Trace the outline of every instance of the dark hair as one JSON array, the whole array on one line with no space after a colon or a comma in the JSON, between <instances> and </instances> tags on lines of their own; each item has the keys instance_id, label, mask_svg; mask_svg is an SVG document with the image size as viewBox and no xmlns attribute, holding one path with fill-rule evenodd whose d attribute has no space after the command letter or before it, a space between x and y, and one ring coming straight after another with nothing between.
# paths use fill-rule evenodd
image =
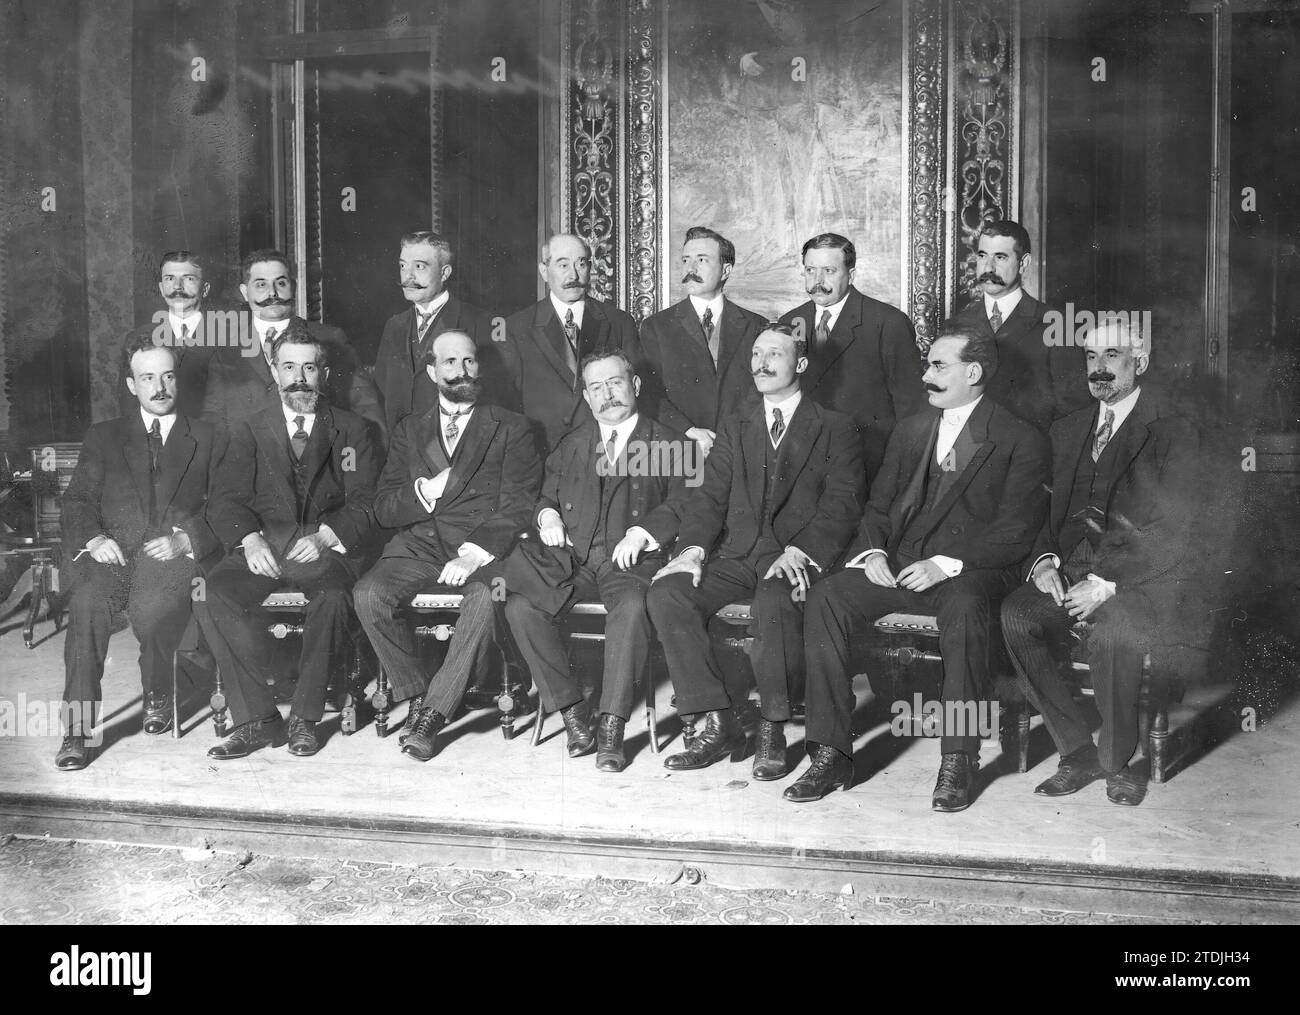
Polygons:
<instances>
[{"instance_id":1,"label":"dark hair","mask_svg":"<svg viewBox=\"0 0 1300 1015\"><path fill-rule=\"evenodd\" d=\"M277 361L279 350L286 345L313 345L317 347L318 353L316 362L319 367L327 367L329 363L329 348L327 343L311 333L304 321L292 317L286 326L276 336L272 341L271 356L272 365Z\"/></svg>"},{"instance_id":2,"label":"dark hair","mask_svg":"<svg viewBox=\"0 0 1300 1015\"><path fill-rule=\"evenodd\" d=\"M294 266L288 257L282 252L276 249L265 248L252 251L244 257L241 263L241 275L244 285L248 283L253 265L264 262L278 262L285 266L291 279L294 278Z\"/></svg>"},{"instance_id":3,"label":"dark hair","mask_svg":"<svg viewBox=\"0 0 1300 1015\"><path fill-rule=\"evenodd\" d=\"M1017 222L1010 220L995 220L984 224L980 229L979 238L986 236L1005 237L1012 238L1017 258L1022 258L1031 252L1030 238L1028 232Z\"/></svg>"},{"instance_id":4,"label":"dark hair","mask_svg":"<svg viewBox=\"0 0 1300 1015\"><path fill-rule=\"evenodd\" d=\"M796 359L807 356L808 343L806 338L798 338L792 326L779 321L769 321L762 329L760 334L771 331L794 338L794 350Z\"/></svg>"},{"instance_id":5,"label":"dark hair","mask_svg":"<svg viewBox=\"0 0 1300 1015\"><path fill-rule=\"evenodd\" d=\"M191 264L198 268L202 276L207 274L207 266L204 259L192 251L183 249L163 253L158 266L158 276L161 281L164 266L170 262Z\"/></svg>"},{"instance_id":6,"label":"dark hair","mask_svg":"<svg viewBox=\"0 0 1300 1015\"><path fill-rule=\"evenodd\" d=\"M982 373L979 384L985 387L996 373L999 365L999 356L996 341L991 335L986 335L971 326L949 321L941 327L935 339L954 338L963 339L965 343L959 354L961 362L969 363L974 362L981 365Z\"/></svg>"},{"instance_id":7,"label":"dark hair","mask_svg":"<svg viewBox=\"0 0 1300 1015\"><path fill-rule=\"evenodd\" d=\"M719 233L707 227L701 226L690 227L685 236L685 243L695 240L712 239L718 244L720 259L723 265L735 265L735 251L734 244Z\"/></svg>"},{"instance_id":8,"label":"dark hair","mask_svg":"<svg viewBox=\"0 0 1300 1015\"><path fill-rule=\"evenodd\" d=\"M175 351L169 344L156 341L152 331L144 331L129 335L124 343L122 359L123 379L134 376L131 364L134 355L138 352L145 352L157 349L165 349L171 353L174 367L176 362L176 356Z\"/></svg>"},{"instance_id":9,"label":"dark hair","mask_svg":"<svg viewBox=\"0 0 1300 1015\"><path fill-rule=\"evenodd\" d=\"M624 362L630 375L636 376L636 368L630 359L622 349L611 346L602 346L588 352L581 359L578 370L578 377L585 386L585 369L589 364L610 358L618 358Z\"/></svg>"},{"instance_id":10,"label":"dark hair","mask_svg":"<svg viewBox=\"0 0 1300 1015\"><path fill-rule=\"evenodd\" d=\"M418 244L428 244L437 250L440 254L444 264L450 264L453 260L452 249L447 239L437 232L429 230L419 230L406 233L399 240L402 247Z\"/></svg>"},{"instance_id":11,"label":"dark hair","mask_svg":"<svg viewBox=\"0 0 1300 1015\"><path fill-rule=\"evenodd\" d=\"M811 249L838 249L843 251L845 266L846 270L853 269L856 263L856 251L852 242L842 235L831 233L822 233L808 240L803 246L801 254L801 261L806 259L807 252Z\"/></svg>"}]
</instances>

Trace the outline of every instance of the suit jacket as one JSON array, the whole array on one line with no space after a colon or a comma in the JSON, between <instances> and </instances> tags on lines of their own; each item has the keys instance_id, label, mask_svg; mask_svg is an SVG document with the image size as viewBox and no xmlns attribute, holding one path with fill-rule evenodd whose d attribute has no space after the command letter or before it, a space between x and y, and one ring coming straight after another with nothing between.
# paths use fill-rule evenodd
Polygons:
<instances>
[{"instance_id":1,"label":"suit jacket","mask_svg":"<svg viewBox=\"0 0 1300 1015\"><path fill-rule=\"evenodd\" d=\"M524 417L500 407L481 403L476 406L458 442L453 462L448 461L439 436L440 419L437 405L421 416L409 415L397 424L375 502L376 517L382 526L400 530L390 539L382 554L386 557L408 557L437 562L454 558L461 543L471 542L502 559L530 524L542 473L534 438ZM451 475L431 515L414 491L416 478L432 478L450 466Z\"/></svg>"},{"instance_id":2,"label":"suit jacket","mask_svg":"<svg viewBox=\"0 0 1300 1015\"><path fill-rule=\"evenodd\" d=\"M437 403L437 387L422 364L423 354L437 336L447 331L464 331L473 338L478 349L480 375L485 385L483 401L498 403L505 396L506 384L499 352L493 345L491 323L487 313L450 295L448 300L433 321L417 351L414 345L417 323L414 307L408 304L406 309L390 317L384 327L376 356L374 379L383 400L387 433L392 433L398 420L411 413L422 415Z\"/></svg>"},{"instance_id":3,"label":"suit jacket","mask_svg":"<svg viewBox=\"0 0 1300 1015\"><path fill-rule=\"evenodd\" d=\"M1048 443L1043 434L985 395L970 415L953 448L954 477L928 511L924 510L926 475L934 455L941 410L931 407L900 422L891 436L882 468L872 485L870 498L848 556L850 560L868 549L886 549L892 562L909 523L917 524L924 535L924 556L939 554L961 559L965 568L1005 569L1019 566L1030 551L1046 513L1050 464Z\"/></svg>"},{"instance_id":4,"label":"suit jacket","mask_svg":"<svg viewBox=\"0 0 1300 1015\"><path fill-rule=\"evenodd\" d=\"M900 310L850 289L844 306L835 323L825 349L810 355L810 363L802 381L802 390L825 407L853 416L863 434L868 475L874 476L883 459L885 448L896 421L920 410L926 404L921 379L922 359L910 320ZM811 350L820 309L811 300L782 316L781 321L794 327L799 320Z\"/></svg>"},{"instance_id":5,"label":"suit jacket","mask_svg":"<svg viewBox=\"0 0 1300 1015\"><path fill-rule=\"evenodd\" d=\"M134 555L148 538L180 528L189 535L195 559L199 562L219 548L218 539L205 520L210 474L216 464L213 427L179 413L158 458L159 478L157 505L161 521L157 531L149 532L150 481L148 439L138 408L126 416L92 425L86 434L78 463L62 499L62 527L65 545L74 551L100 533L116 540L127 557Z\"/></svg>"},{"instance_id":6,"label":"suit jacket","mask_svg":"<svg viewBox=\"0 0 1300 1015\"><path fill-rule=\"evenodd\" d=\"M995 337L999 356L999 368L987 386L987 395L1012 412L1046 432L1052 423L1091 402L1086 382L1085 358L1081 348L1066 346L1049 346L1043 339L1047 325L1043 319L1049 307L1025 293L995 334L985 312L982 294L951 320L973 327L987 337Z\"/></svg>"},{"instance_id":7,"label":"suit jacket","mask_svg":"<svg viewBox=\"0 0 1300 1015\"><path fill-rule=\"evenodd\" d=\"M300 537L314 533L322 523L329 526L346 550L346 557L360 568L373 553L375 537L373 502L379 468L377 452L365 421L351 412L320 404L302 461L306 495L299 497L285 416L279 403L257 411L233 426L226 451L218 467L207 509L208 521L224 546L232 552L249 532L261 531L278 557L282 557Z\"/></svg>"},{"instance_id":8,"label":"suit jacket","mask_svg":"<svg viewBox=\"0 0 1300 1015\"><path fill-rule=\"evenodd\" d=\"M782 546L796 545L826 571L841 557L861 513L866 481L860 438L850 417L824 408L805 395L791 418L778 450L777 470L771 502L774 534ZM752 412L724 421L705 465L704 481L688 502L678 535L678 547L700 546L729 557L744 558L750 554L761 535L765 454L769 437L762 405Z\"/></svg>"},{"instance_id":9,"label":"suit jacket","mask_svg":"<svg viewBox=\"0 0 1300 1015\"><path fill-rule=\"evenodd\" d=\"M547 454L576 423L592 416L567 367L563 328L548 297L506 319L506 340L501 349L510 382L513 408L517 408L540 429L544 450ZM628 314L607 303L587 297L579 339L578 360L595 348L621 349L638 369L642 358L635 324Z\"/></svg>"},{"instance_id":10,"label":"suit jacket","mask_svg":"<svg viewBox=\"0 0 1300 1015\"><path fill-rule=\"evenodd\" d=\"M207 394L204 404L204 418L222 430L229 431L262 409L279 409L281 402L277 384L261 352L245 356L240 348L228 348L214 352L209 366ZM330 374L322 392L331 406L347 410L365 419L371 427L372 445L381 458L386 436L382 398L374 381L359 364L355 353L341 329L316 322L305 322L309 332L328 348ZM239 326L253 332L252 320L246 317Z\"/></svg>"},{"instance_id":11,"label":"suit jacket","mask_svg":"<svg viewBox=\"0 0 1300 1015\"><path fill-rule=\"evenodd\" d=\"M1105 494L1104 530L1096 549L1091 571L1117 584L1117 590L1143 592L1156 611L1157 621L1166 640L1196 640L1181 621L1204 625L1204 611L1180 610L1181 587L1193 571L1189 547L1198 509L1197 488L1199 437L1191 423L1167 411L1157 394L1144 387L1133 409L1106 448L1117 456L1111 469L1112 482ZM1085 462L1089 466L1098 412L1096 401L1053 424L1050 433L1054 464L1050 513L1038 534L1029 567L1043 554L1054 553L1064 562L1074 547L1061 545L1060 537L1068 519L1070 496L1077 468Z\"/></svg>"},{"instance_id":12,"label":"suit jacket","mask_svg":"<svg viewBox=\"0 0 1300 1015\"><path fill-rule=\"evenodd\" d=\"M664 425L683 432L695 427L715 430L726 417L757 405L762 400L753 383L750 368L753 340L762 332L766 319L725 299L719 325L719 356L716 368L703 337L701 323L689 298L642 321L639 338L644 359L641 401Z\"/></svg>"}]
</instances>

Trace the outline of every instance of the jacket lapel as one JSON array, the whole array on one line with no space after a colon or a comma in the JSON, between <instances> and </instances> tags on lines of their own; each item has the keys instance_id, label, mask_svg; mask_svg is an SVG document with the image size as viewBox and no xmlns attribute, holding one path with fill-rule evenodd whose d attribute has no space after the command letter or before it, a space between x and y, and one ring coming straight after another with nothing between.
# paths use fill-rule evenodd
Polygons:
<instances>
[{"instance_id":1,"label":"jacket lapel","mask_svg":"<svg viewBox=\"0 0 1300 1015\"><path fill-rule=\"evenodd\" d=\"M558 375L568 386L573 387L573 378L569 371L563 350L566 340L562 326L548 297L538 304L534 322L534 340L545 358Z\"/></svg>"},{"instance_id":2,"label":"jacket lapel","mask_svg":"<svg viewBox=\"0 0 1300 1015\"><path fill-rule=\"evenodd\" d=\"M724 306L722 314L718 361L716 371L718 378L722 377L738 349L744 328L743 319L737 307L730 301L724 299Z\"/></svg>"},{"instance_id":3,"label":"jacket lapel","mask_svg":"<svg viewBox=\"0 0 1300 1015\"><path fill-rule=\"evenodd\" d=\"M1091 440L1098 412L1095 400L1089 410L1078 412L1063 435L1060 454L1053 448L1054 457L1060 460L1054 462L1052 500L1052 531L1059 534L1064 527L1075 480L1079 470L1083 465L1085 455L1090 455Z\"/></svg>"},{"instance_id":4,"label":"jacket lapel","mask_svg":"<svg viewBox=\"0 0 1300 1015\"><path fill-rule=\"evenodd\" d=\"M762 503L764 474L763 468L766 451L766 443L769 439L766 429L765 409L761 405L747 417L742 427L741 444L745 486L749 501L758 525L762 526L762 519L759 514Z\"/></svg>"},{"instance_id":5,"label":"jacket lapel","mask_svg":"<svg viewBox=\"0 0 1300 1015\"><path fill-rule=\"evenodd\" d=\"M321 470L329 460L334 443L339 433L331 412L326 408L318 412L300 464L304 475L306 490L310 493Z\"/></svg>"},{"instance_id":6,"label":"jacket lapel","mask_svg":"<svg viewBox=\"0 0 1300 1015\"><path fill-rule=\"evenodd\" d=\"M197 444L192 435L188 418L178 413L176 420L159 457L158 509L160 518L170 506L181 481L186 473L196 451Z\"/></svg>"},{"instance_id":7,"label":"jacket lapel","mask_svg":"<svg viewBox=\"0 0 1300 1015\"><path fill-rule=\"evenodd\" d=\"M430 476L435 476L450 466L450 462L445 453L439 432L441 421L439 404L435 404L420 420L416 430L416 437L422 457L431 470Z\"/></svg>"},{"instance_id":8,"label":"jacket lapel","mask_svg":"<svg viewBox=\"0 0 1300 1015\"><path fill-rule=\"evenodd\" d=\"M259 413L250 421L262 460L277 494L283 503L288 506L287 516L296 518L300 517L293 481L293 465L290 457L287 426L281 410L277 408Z\"/></svg>"},{"instance_id":9,"label":"jacket lapel","mask_svg":"<svg viewBox=\"0 0 1300 1015\"><path fill-rule=\"evenodd\" d=\"M834 364L857 338L857 329L862 317L863 299L856 289L851 289L844 306L832 330L825 347L811 356L804 383L805 392L813 389ZM807 335L810 350L815 340L816 319L821 308L813 304L813 324Z\"/></svg>"},{"instance_id":10,"label":"jacket lapel","mask_svg":"<svg viewBox=\"0 0 1300 1015\"><path fill-rule=\"evenodd\" d=\"M142 516L148 521L151 482L148 449L148 440L141 416L137 410L123 418L125 432L122 436L122 452L127 464L130 475L140 501Z\"/></svg>"},{"instance_id":11,"label":"jacket lapel","mask_svg":"<svg viewBox=\"0 0 1300 1015\"><path fill-rule=\"evenodd\" d=\"M499 424L490 406L479 404L475 408L460 442L458 452L461 457L452 464L452 471L444 491L444 499L449 502L464 489L468 481L478 470Z\"/></svg>"},{"instance_id":12,"label":"jacket lapel","mask_svg":"<svg viewBox=\"0 0 1300 1015\"><path fill-rule=\"evenodd\" d=\"M1112 482L1107 492L1107 507L1114 493L1117 480L1126 473L1150 437L1149 424L1157 415L1149 396L1144 393L1139 395L1138 401L1111 442L1103 452L1103 456L1112 451L1115 455L1110 472Z\"/></svg>"},{"instance_id":13,"label":"jacket lapel","mask_svg":"<svg viewBox=\"0 0 1300 1015\"><path fill-rule=\"evenodd\" d=\"M927 428L918 428L917 437L918 443L914 443L910 452L915 458L915 466L905 486L895 502L899 506L894 526L894 539L900 538L912 519L920 509L924 500L924 486L929 463L934 453L941 414L936 412Z\"/></svg>"},{"instance_id":14,"label":"jacket lapel","mask_svg":"<svg viewBox=\"0 0 1300 1015\"><path fill-rule=\"evenodd\" d=\"M789 496L796 480L809 461L811 449L820 433L822 426L821 414L812 399L805 395L801 399L791 420L790 425L780 444L776 458L776 471L771 508L773 516L780 510Z\"/></svg>"},{"instance_id":15,"label":"jacket lapel","mask_svg":"<svg viewBox=\"0 0 1300 1015\"><path fill-rule=\"evenodd\" d=\"M607 344L610 331L610 325L602 304L589 296L585 300L585 307L582 326L579 333L578 358L580 362L582 357L594 349L602 348Z\"/></svg>"},{"instance_id":16,"label":"jacket lapel","mask_svg":"<svg viewBox=\"0 0 1300 1015\"><path fill-rule=\"evenodd\" d=\"M944 517L995 448L995 444L987 437L988 422L994 408L994 403L985 397L970 416L954 444L953 455L955 464L963 467L933 507L930 521L935 522Z\"/></svg>"}]
</instances>

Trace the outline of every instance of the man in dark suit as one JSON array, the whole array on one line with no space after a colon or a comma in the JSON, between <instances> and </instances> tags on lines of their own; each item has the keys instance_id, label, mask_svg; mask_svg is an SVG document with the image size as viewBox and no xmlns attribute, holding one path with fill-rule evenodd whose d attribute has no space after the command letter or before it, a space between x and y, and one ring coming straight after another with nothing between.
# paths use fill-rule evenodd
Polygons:
<instances>
[{"instance_id":1,"label":"man in dark suit","mask_svg":"<svg viewBox=\"0 0 1300 1015\"><path fill-rule=\"evenodd\" d=\"M644 320L638 336L644 360L645 396L641 401L661 422L698 442L706 456L713 444L721 421L734 413L757 406L759 398L748 369L753 340L765 326L764 318L726 299L722 291L735 265L735 245L718 233L702 226L687 231L681 259L688 298Z\"/></svg>"},{"instance_id":2,"label":"man in dark suit","mask_svg":"<svg viewBox=\"0 0 1300 1015\"><path fill-rule=\"evenodd\" d=\"M438 335L451 330L469 334L475 341L484 378L488 386L488 401L498 402L503 396L504 379L492 345L491 324L487 314L452 295L445 285L453 272L453 254L449 242L435 231L415 231L402 236L399 263L400 283L404 297L411 306L389 318L382 331L373 377L383 397L387 432L392 433L398 420L408 414L423 415L437 402L437 387L424 368L426 350Z\"/></svg>"},{"instance_id":3,"label":"man in dark suit","mask_svg":"<svg viewBox=\"0 0 1300 1015\"><path fill-rule=\"evenodd\" d=\"M1145 795L1145 783L1127 766L1137 746L1142 661L1146 651L1196 639L1179 637L1188 624L1199 623L1204 616L1188 609L1189 536L1197 509L1196 482L1199 441L1194 426L1164 408L1157 396L1137 383L1149 363L1149 335L1119 322L1096 327L1085 339L1088 388L1095 403L1056 422L1050 429L1054 466L1050 514L1035 545L1025 583L1002 604L1003 634L1016 671L1060 752L1059 770L1035 790L1049 798L1070 794L1105 776L1108 798L1116 804L1137 805ZM1088 663L1102 727L1098 745L1049 648L1055 642L1068 642L1073 626L1088 623Z\"/></svg>"},{"instance_id":4,"label":"man in dark suit","mask_svg":"<svg viewBox=\"0 0 1300 1015\"><path fill-rule=\"evenodd\" d=\"M588 295L592 254L585 240L571 234L554 235L542 248L539 274L549 289L548 295L539 302L516 313L506 320L506 342L500 347L517 406L539 429L543 449L547 454L574 425L591 416L581 393L577 368L583 357L595 349L622 350L636 367L641 359L635 323L627 313Z\"/></svg>"},{"instance_id":5,"label":"man in dark suit","mask_svg":"<svg viewBox=\"0 0 1300 1015\"><path fill-rule=\"evenodd\" d=\"M307 330L302 321L291 321L274 340L273 365L281 401L234 425L209 498L207 519L229 553L208 577L206 601L195 610L203 631L226 677L226 691L235 728L228 739L209 750L209 756L223 760L242 757L278 740L279 716L270 684L281 674L265 671L266 613L259 606L269 593L287 588L302 592L308 599L288 731L289 753L309 757L320 749L317 730L331 673L342 668L350 635L350 590L372 552L374 525L372 505L378 474L378 455L364 421L349 411L330 406L322 396L329 370L327 347Z\"/></svg>"},{"instance_id":6,"label":"man in dark suit","mask_svg":"<svg viewBox=\"0 0 1300 1015\"><path fill-rule=\"evenodd\" d=\"M932 407L900 422L894 430L845 568L813 589L807 606L805 629L808 681L806 736L812 753L810 767L783 795L796 803L818 799L838 785L847 789L853 778L851 717L854 704L850 644L854 629L895 611L937 615L943 670L944 715L954 718L942 731L942 762L931 805L938 811L957 811L969 806L971 777L979 762L978 710L990 687L989 658L994 617L1000 600L1013 586L1045 513L1049 461L1046 437L984 394L997 369L997 351L993 341L970 330L942 332L930 348L924 381Z\"/></svg>"},{"instance_id":7,"label":"man in dark suit","mask_svg":"<svg viewBox=\"0 0 1300 1015\"><path fill-rule=\"evenodd\" d=\"M623 353L596 351L582 360L583 394L593 415L565 437L547 460L542 492L534 517L540 541L522 541L506 563L507 619L548 711L560 711L566 728L568 756L579 757L598 747L597 770L619 773L627 765L622 742L636 687L649 657L650 624L644 603L651 577L663 563L663 551L675 538L690 476L698 482L704 458L694 443L639 410L640 381ZM599 598L607 608L598 731L593 738L590 708L570 669L557 621L564 611L580 598Z\"/></svg>"},{"instance_id":8,"label":"man in dark suit","mask_svg":"<svg viewBox=\"0 0 1300 1015\"><path fill-rule=\"evenodd\" d=\"M974 328L987 337L996 337L999 357L999 372L991 381L987 396L1046 432L1053 422L1082 407L1089 401L1078 379L1083 370L1083 353L1072 345L1048 342L1045 334L1051 325L1044 319L1049 307L1025 293L1022 280L1031 258L1029 234L1018 222L1004 220L987 223L980 231L977 248L976 279L982 295L953 317L954 326Z\"/></svg>"},{"instance_id":9,"label":"man in dark suit","mask_svg":"<svg viewBox=\"0 0 1300 1015\"><path fill-rule=\"evenodd\" d=\"M203 517L213 451L213 428L175 411L177 387L174 350L154 345L151 334L139 335L124 349L130 375L126 383L137 404L129 415L93 425L87 432L77 467L62 500L62 527L70 561L65 572L72 588L65 652L66 735L55 760L59 770L83 769L90 761L89 735L101 695L101 681L115 614L126 609L140 646L140 668L144 699L144 732L157 736L172 727L170 679L173 654L190 619L192 582L198 572L196 563L218 547Z\"/></svg>"},{"instance_id":10,"label":"man in dark suit","mask_svg":"<svg viewBox=\"0 0 1300 1015\"><path fill-rule=\"evenodd\" d=\"M240 290L247 303L247 314L239 319L240 350L228 349L211 358L203 417L227 432L262 409L279 409L281 396L271 357L275 339L293 322L299 322L327 352L329 378L320 392L328 404L361 416L371 428L372 444L381 457L386 438L382 398L373 380L359 364L355 353L341 329L316 322L309 322L293 316L295 282L287 256L275 250L255 250L243 259Z\"/></svg>"},{"instance_id":11,"label":"man in dark suit","mask_svg":"<svg viewBox=\"0 0 1300 1015\"><path fill-rule=\"evenodd\" d=\"M680 713L705 714L703 726L686 750L665 760L666 767L677 770L703 768L744 747L745 735L731 711L723 673L709 643L706 623L723 604L751 598L753 644L750 654L760 697L760 718L753 772L760 781L781 778L787 771L784 724L791 716L791 697L803 689L803 602L808 589L838 561L859 519L866 482L860 439L850 418L822 407L800 391L800 377L808 367L804 346L785 326L775 325L758 336L753 345L750 367L763 402L749 414L724 421L705 468L704 481L688 502L678 535L679 554L656 574L647 603L666 657Z\"/></svg>"},{"instance_id":12,"label":"man in dark suit","mask_svg":"<svg viewBox=\"0 0 1300 1015\"><path fill-rule=\"evenodd\" d=\"M436 735L457 710L478 661L490 642L496 621L492 585L502 577L503 561L528 525L542 476L535 440L524 417L497 406L480 404L481 386L474 339L463 332L444 332L428 347L426 367L439 388L438 404L421 416L409 415L398 423L374 505L379 524L398 531L385 547L382 557L357 585L354 594L357 612L390 682L395 701L412 698L400 742L407 755L425 762L436 752ZM442 666L430 680L425 671L409 620L402 614L414 595L440 586L460 591L463 597L455 631Z\"/></svg>"},{"instance_id":13,"label":"man in dark suit","mask_svg":"<svg viewBox=\"0 0 1300 1015\"><path fill-rule=\"evenodd\" d=\"M895 422L920 410L925 403L921 380L922 362L910 320L900 310L864 295L852 287L857 251L846 237L826 232L807 241L802 250L804 285L811 299L780 318L808 343L809 366L803 381L804 393L827 408L852 416L862 433L868 476L874 478Z\"/></svg>"}]
</instances>

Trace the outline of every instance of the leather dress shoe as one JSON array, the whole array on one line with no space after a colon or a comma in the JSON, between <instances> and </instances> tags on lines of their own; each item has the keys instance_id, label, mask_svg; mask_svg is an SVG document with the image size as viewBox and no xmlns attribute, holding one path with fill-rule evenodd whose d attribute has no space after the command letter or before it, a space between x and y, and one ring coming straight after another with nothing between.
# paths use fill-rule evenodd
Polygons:
<instances>
[{"instance_id":1,"label":"leather dress shoe","mask_svg":"<svg viewBox=\"0 0 1300 1015\"><path fill-rule=\"evenodd\" d=\"M1146 783L1136 778L1130 767L1126 766L1118 772L1107 775L1107 797L1112 803L1129 806L1138 806L1145 797L1147 789Z\"/></svg>"},{"instance_id":2,"label":"leather dress shoe","mask_svg":"<svg viewBox=\"0 0 1300 1015\"><path fill-rule=\"evenodd\" d=\"M854 768L852 758L829 746L818 745L813 753L809 767L799 779L783 792L784 799L794 802L809 802L821 799L837 788L848 790L853 782Z\"/></svg>"},{"instance_id":3,"label":"leather dress shoe","mask_svg":"<svg viewBox=\"0 0 1300 1015\"><path fill-rule=\"evenodd\" d=\"M91 750L86 737L78 734L64 736L59 750L56 755L55 762L57 768L62 771L74 771L86 768L91 758Z\"/></svg>"},{"instance_id":4,"label":"leather dress shoe","mask_svg":"<svg viewBox=\"0 0 1300 1015\"><path fill-rule=\"evenodd\" d=\"M423 762L430 760L437 751L436 736L447 723L447 719L439 712L431 708L420 710L405 743L401 748L402 752L416 760Z\"/></svg>"},{"instance_id":5,"label":"leather dress shoe","mask_svg":"<svg viewBox=\"0 0 1300 1015\"><path fill-rule=\"evenodd\" d=\"M404 745L415 725L416 718L423 705L424 695L415 695L409 701L408 711L398 738L399 746Z\"/></svg>"},{"instance_id":6,"label":"leather dress shoe","mask_svg":"<svg viewBox=\"0 0 1300 1015\"><path fill-rule=\"evenodd\" d=\"M693 770L707 767L729 755L733 762L743 760L747 749L747 742L742 728L730 709L705 712L702 724L697 724L697 731L690 748L668 758L663 762L666 768L676 771Z\"/></svg>"},{"instance_id":7,"label":"leather dress shoe","mask_svg":"<svg viewBox=\"0 0 1300 1015\"><path fill-rule=\"evenodd\" d=\"M978 770L978 761L964 751L943 753L940 770L932 797L932 809L942 812L958 812L970 806L970 793L973 773Z\"/></svg>"},{"instance_id":8,"label":"leather dress shoe","mask_svg":"<svg viewBox=\"0 0 1300 1015\"><path fill-rule=\"evenodd\" d=\"M590 753L596 747L596 738L593 732L590 707L584 699L570 706L561 710L560 714L566 730L567 740L567 753L570 758L578 758Z\"/></svg>"},{"instance_id":9,"label":"leather dress shoe","mask_svg":"<svg viewBox=\"0 0 1300 1015\"><path fill-rule=\"evenodd\" d=\"M173 704L171 695L164 693L146 693L144 700L143 732L148 735L155 736L163 734L172 728L173 722Z\"/></svg>"},{"instance_id":10,"label":"leather dress shoe","mask_svg":"<svg viewBox=\"0 0 1300 1015\"><path fill-rule=\"evenodd\" d=\"M752 775L755 779L761 781L773 781L783 778L789 771L786 754L787 745L784 733L784 722L772 722L759 718Z\"/></svg>"},{"instance_id":11,"label":"leather dress shoe","mask_svg":"<svg viewBox=\"0 0 1300 1015\"><path fill-rule=\"evenodd\" d=\"M625 720L619 716L603 712L600 717L597 732L597 749L596 768L603 772L617 773L622 771L627 765L624 749Z\"/></svg>"},{"instance_id":12,"label":"leather dress shoe","mask_svg":"<svg viewBox=\"0 0 1300 1015\"><path fill-rule=\"evenodd\" d=\"M1057 771L1050 777L1035 788L1035 794L1050 797L1059 797L1073 794L1092 782L1104 777L1106 773L1100 766L1095 750L1090 751L1084 750L1060 760Z\"/></svg>"},{"instance_id":13,"label":"leather dress shoe","mask_svg":"<svg viewBox=\"0 0 1300 1015\"><path fill-rule=\"evenodd\" d=\"M278 716L272 719L253 720L236 728L225 741L214 746L207 752L209 757L219 760L231 760L246 757L258 749L268 746L276 746L275 729L279 721Z\"/></svg>"},{"instance_id":14,"label":"leather dress shoe","mask_svg":"<svg viewBox=\"0 0 1300 1015\"><path fill-rule=\"evenodd\" d=\"M315 754L321 749L316 730L317 723L291 714L288 723L288 752L292 755L300 757L307 757Z\"/></svg>"}]
</instances>

